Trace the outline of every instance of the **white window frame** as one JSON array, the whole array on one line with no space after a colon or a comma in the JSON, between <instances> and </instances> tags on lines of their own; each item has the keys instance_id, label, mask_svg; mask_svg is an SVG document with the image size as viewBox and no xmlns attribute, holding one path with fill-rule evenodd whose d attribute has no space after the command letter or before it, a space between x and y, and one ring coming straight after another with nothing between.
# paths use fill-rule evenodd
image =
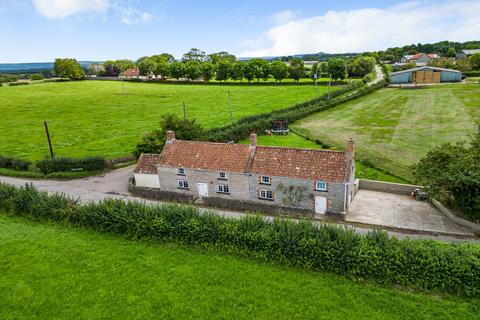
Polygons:
<instances>
[{"instance_id":1,"label":"white window frame","mask_svg":"<svg viewBox=\"0 0 480 320\"><path fill-rule=\"evenodd\" d=\"M189 189L189 184L187 180L177 180L177 187L183 189Z\"/></svg>"},{"instance_id":2,"label":"white window frame","mask_svg":"<svg viewBox=\"0 0 480 320\"><path fill-rule=\"evenodd\" d=\"M217 192L219 193L226 194L230 194L229 186L227 185L218 185L217 188Z\"/></svg>"},{"instance_id":3,"label":"white window frame","mask_svg":"<svg viewBox=\"0 0 480 320\"><path fill-rule=\"evenodd\" d=\"M269 200L273 201L273 191L265 189L260 189L259 194L259 198L263 200ZM268 197L268 194L272 195L270 196L272 197Z\"/></svg>"},{"instance_id":4,"label":"white window frame","mask_svg":"<svg viewBox=\"0 0 480 320\"><path fill-rule=\"evenodd\" d=\"M228 178L226 172L219 172L218 177L219 180L228 180ZM222 176L223 174L223 178Z\"/></svg>"},{"instance_id":5,"label":"white window frame","mask_svg":"<svg viewBox=\"0 0 480 320\"><path fill-rule=\"evenodd\" d=\"M327 182L320 180L319 180L315 182L315 190L318 191L327 191ZM323 188L319 188L319 184L323 184L324 186Z\"/></svg>"},{"instance_id":6,"label":"white window frame","mask_svg":"<svg viewBox=\"0 0 480 320\"><path fill-rule=\"evenodd\" d=\"M184 176L186 175L186 171L185 168L180 167L180 168L177 169L177 175L181 175Z\"/></svg>"},{"instance_id":7,"label":"white window frame","mask_svg":"<svg viewBox=\"0 0 480 320\"><path fill-rule=\"evenodd\" d=\"M260 184L270 185L271 183L271 177L269 176L263 175L261 176L260 177ZM268 182L264 181L264 179L265 177L267 181L268 179Z\"/></svg>"}]
</instances>

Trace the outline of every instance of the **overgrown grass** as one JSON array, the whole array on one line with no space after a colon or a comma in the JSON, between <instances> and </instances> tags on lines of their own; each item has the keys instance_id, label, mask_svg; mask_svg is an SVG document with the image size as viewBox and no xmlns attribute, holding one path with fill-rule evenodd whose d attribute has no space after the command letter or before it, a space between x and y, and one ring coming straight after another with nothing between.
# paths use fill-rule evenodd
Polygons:
<instances>
[{"instance_id":1,"label":"overgrown grass","mask_svg":"<svg viewBox=\"0 0 480 320\"><path fill-rule=\"evenodd\" d=\"M0 92L0 102L2 117L0 118L1 154L32 160L42 159L49 152L42 122L47 119L56 156L66 156L74 158L100 155L110 158L129 155L143 133L158 127L160 116L166 113L174 113L183 117L183 102L185 102L187 117L195 118L206 128L218 127L231 122L228 100L228 91L230 91L233 120L252 115L288 107L315 97L315 89L313 85L261 86L228 86L212 85L206 86L182 84L178 85L147 83L124 82L126 95L122 95L121 83L117 81L83 81L75 82L44 83L17 87L4 87ZM329 89L324 86L318 88L319 96Z\"/></svg>"},{"instance_id":2,"label":"overgrown grass","mask_svg":"<svg viewBox=\"0 0 480 320\"><path fill-rule=\"evenodd\" d=\"M303 137L292 132L287 135L275 135L271 136L259 135L257 139L257 144L265 146L276 146L300 148L319 149L330 149L321 145L321 144ZM376 180L399 183L409 183L409 181L390 174L382 170L377 169L361 162L357 160L356 165L356 177L360 179L367 179ZM248 139L242 141L242 143L248 144L249 143Z\"/></svg>"},{"instance_id":3,"label":"overgrown grass","mask_svg":"<svg viewBox=\"0 0 480 320\"><path fill-rule=\"evenodd\" d=\"M9 217L0 212L0 319L144 319L149 318L186 319L356 319L476 319L480 311L480 299L410 292L346 278L328 273L316 273L289 267L284 267L185 246L147 241L131 241L119 236L97 233L91 230L28 222L24 219Z\"/></svg>"},{"instance_id":4,"label":"overgrown grass","mask_svg":"<svg viewBox=\"0 0 480 320\"><path fill-rule=\"evenodd\" d=\"M357 154L369 161L375 166L402 177L410 179L411 175L408 166L416 162L435 146L445 143L463 140L476 131L478 119L480 92L480 86L475 84L451 85L433 86L420 89L383 89L366 96L344 104L324 112L320 112L295 124L294 128L301 133L335 147L342 147L347 137L352 136L357 139Z\"/></svg>"}]
</instances>

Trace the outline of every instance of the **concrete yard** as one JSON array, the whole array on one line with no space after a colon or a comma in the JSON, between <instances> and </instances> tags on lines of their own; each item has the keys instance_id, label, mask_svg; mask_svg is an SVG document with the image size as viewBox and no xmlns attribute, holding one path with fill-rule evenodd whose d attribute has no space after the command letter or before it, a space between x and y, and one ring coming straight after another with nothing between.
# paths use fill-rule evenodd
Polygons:
<instances>
[{"instance_id":1,"label":"concrete yard","mask_svg":"<svg viewBox=\"0 0 480 320\"><path fill-rule=\"evenodd\" d=\"M360 189L354 199L350 206L349 212L346 216L346 221L350 223L357 223L390 227L399 229L435 232L442 234L468 235L469 236L473 235L473 231L457 224L448 219L444 214L427 202L417 201L408 196Z\"/></svg>"}]
</instances>

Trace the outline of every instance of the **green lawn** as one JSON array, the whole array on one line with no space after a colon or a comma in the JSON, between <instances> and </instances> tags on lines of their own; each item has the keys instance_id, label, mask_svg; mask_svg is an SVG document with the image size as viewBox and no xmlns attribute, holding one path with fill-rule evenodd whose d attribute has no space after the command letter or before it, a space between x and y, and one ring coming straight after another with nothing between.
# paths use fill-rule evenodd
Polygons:
<instances>
[{"instance_id":1,"label":"green lawn","mask_svg":"<svg viewBox=\"0 0 480 320\"><path fill-rule=\"evenodd\" d=\"M36 224L20 218L9 217L0 213L0 319L186 319L413 319L477 319L480 311L480 300L403 291L365 282L348 280L343 277L326 273L310 272L294 268L273 265L178 245L149 242L130 241L118 236L101 234L88 230L62 227L58 225Z\"/></svg>"},{"instance_id":2,"label":"green lawn","mask_svg":"<svg viewBox=\"0 0 480 320\"><path fill-rule=\"evenodd\" d=\"M130 155L141 134L156 127L162 114L173 113L183 117L182 103L185 102L188 117L197 119L205 128L220 126L230 122L227 91L230 90L234 120L245 116L287 107L295 103L311 99L315 96L315 86L264 86L170 85L166 84L125 82L126 95L122 95L121 83L112 81L83 81L80 82L46 83L21 86L0 88L0 108L2 116L0 120L0 154L10 155L30 159L40 159L49 153L42 121L48 120L55 152L58 155L75 157L91 155L102 155L108 158ZM329 88L319 87L319 94L325 93Z\"/></svg>"},{"instance_id":3,"label":"green lawn","mask_svg":"<svg viewBox=\"0 0 480 320\"><path fill-rule=\"evenodd\" d=\"M475 133L479 117L480 103L480 86L475 84L465 84L463 85L447 85L427 87L422 89L397 89L389 88L380 90L369 95L334 108L327 111L318 113L295 124L295 128L313 139L317 139L329 145L343 147L347 137L354 136L357 140L357 155L361 158L367 158L376 166L394 174L408 178L410 174L408 166L416 162L424 156L430 149L443 143L464 140L471 134Z\"/></svg>"},{"instance_id":4,"label":"green lawn","mask_svg":"<svg viewBox=\"0 0 480 320\"><path fill-rule=\"evenodd\" d=\"M294 133L291 132L287 135L275 135L271 136L259 135L257 139L257 144L265 146L274 146L291 147L300 148L319 149L323 149L322 145L310 140L304 138ZM357 161L356 164L356 177L360 179L365 179L385 181L399 183L409 183L409 181L392 175L388 173ZM242 143L248 144L250 140L246 139Z\"/></svg>"}]
</instances>

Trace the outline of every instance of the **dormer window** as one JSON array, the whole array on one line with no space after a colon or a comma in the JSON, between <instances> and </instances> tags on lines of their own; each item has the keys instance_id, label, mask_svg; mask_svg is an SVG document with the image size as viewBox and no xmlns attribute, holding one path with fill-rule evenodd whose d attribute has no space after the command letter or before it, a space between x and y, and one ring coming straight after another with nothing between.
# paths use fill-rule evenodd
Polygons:
<instances>
[{"instance_id":1,"label":"dormer window","mask_svg":"<svg viewBox=\"0 0 480 320\"><path fill-rule=\"evenodd\" d=\"M182 176L186 175L186 172L184 168L178 168L177 170L177 174L180 175L184 175Z\"/></svg>"},{"instance_id":2,"label":"dormer window","mask_svg":"<svg viewBox=\"0 0 480 320\"><path fill-rule=\"evenodd\" d=\"M315 186L315 190L318 191L327 191L327 183L324 181L316 181Z\"/></svg>"},{"instance_id":3,"label":"dormer window","mask_svg":"<svg viewBox=\"0 0 480 320\"><path fill-rule=\"evenodd\" d=\"M271 181L270 176L261 176L260 179L260 184L266 184L270 185L271 183Z\"/></svg>"},{"instance_id":4,"label":"dormer window","mask_svg":"<svg viewBox=\"0 0 480 320\"><path fill-rule=\"evenodd\" d=\"M227 174L224 172L219 172L218 177L219 180L227 180Z\"/></svg>"}]
</instances>

